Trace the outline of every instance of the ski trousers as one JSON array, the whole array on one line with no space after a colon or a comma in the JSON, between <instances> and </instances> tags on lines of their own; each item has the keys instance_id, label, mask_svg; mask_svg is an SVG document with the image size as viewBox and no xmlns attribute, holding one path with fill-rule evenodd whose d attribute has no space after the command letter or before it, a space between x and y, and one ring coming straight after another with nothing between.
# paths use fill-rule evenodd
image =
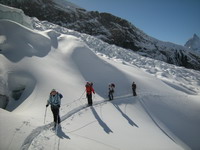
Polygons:
<instances>
[{"instance_id":1,"label":"ski trousers","mask_svg":"<svg viewBox=\"0 0 200 150\"><path fill-rule=\"evenodd\" d=\"M56 124L60 124L61 120L59 114L59 106L57 106L51 105L51 109L53 114L54 120L55 125Z\"/></svg>"},{"instance_id":2,"label":"ski trousers","mask_svg":"<svg viewBox=\"0 0 200 150\"><path fill-rule=\"evenodd\" d=\"M133 88L132 90L133 92L133 96L137 96L136 91L137 90Z\"/></svg>"},{"instance_id":3,"label":"ski trousers","mask_svg":"<svg viewBox=\"0 0 200 150\"><path fill-rule=\"evenodd\" d=\"M93 104L92 99L92 93L87 93L86 98L87 96L88 101L88 105L92 106L91 105Z\"/></svg>"},{"instance_id":4,"label":"ski trousers","mask_svg":"<svg viewBox=\"0 0 200 150\"><path fill-rule=\"evenodd\" d=\"M109 100L113 100L114 96L113 95L114 91L112 90L110 90L108 95L109 99Z\"/></svg>"}]
</instances>

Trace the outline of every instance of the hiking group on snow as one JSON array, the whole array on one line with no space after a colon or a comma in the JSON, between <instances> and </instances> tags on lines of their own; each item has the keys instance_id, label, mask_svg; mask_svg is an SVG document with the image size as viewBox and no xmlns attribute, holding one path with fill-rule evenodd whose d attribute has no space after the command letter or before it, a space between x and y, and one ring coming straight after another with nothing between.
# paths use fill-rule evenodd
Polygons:
<instances>
[{"instance_id":1,"label":"hiking group on snow","mask_svg":"<svg viewBox=\"0 0 200 150\"><path fill-rule=\"evenodd\" d=\"M60 106L61 104L61 100L63 97L63 95L55 90L56 89L52 89L51 93L50 91L49 99L47 100L46 109L50 104L51 106L51 110L53 114L54 125L54 129L55 128L59 126L61 121L59 113ZM93 103L92 98L92 93L95 94L95 92L93 87L93 83L91 82L86 82L85 89L86 95L88 102L88 106L92 106ZM115 85L116 84L112 83L110 85L109 83L108 90L108 96L109 100L113 100L114 98L113 94L114 94ZM133 96L137 96L136 91L136 85L134 81L132 84L132 86Z\"/></svg>"}]
</instances>

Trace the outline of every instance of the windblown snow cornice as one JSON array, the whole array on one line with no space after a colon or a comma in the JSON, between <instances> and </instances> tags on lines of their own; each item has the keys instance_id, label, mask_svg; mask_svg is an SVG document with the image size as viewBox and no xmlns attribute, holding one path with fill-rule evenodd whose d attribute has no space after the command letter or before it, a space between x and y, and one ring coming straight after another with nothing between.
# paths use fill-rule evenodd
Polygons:
<instances>
[{"instance_id":1,"label":"windblown snow cornice","mask_svg":"<svg viewBox=\"0 0 200 150\"><path fill-rule=\"evenodd\" d=\"M194 52L183 46L177 45L172 43L160 41L147 35L129 22L123 19L108 13L100 13L96 11L87 11L71 3L61 0L11 0L3 1L5 0L0 0L0 3L14 7L22 9L26 15L37 18L40 20L46 20L53 23L79 32L88 34L97 37L102 40L110 44L114 44L121 47L132 50L136 52L141 55L166 62L172 64L198 70L200 70L200 55Z\"/></svg>"}]
</instances>

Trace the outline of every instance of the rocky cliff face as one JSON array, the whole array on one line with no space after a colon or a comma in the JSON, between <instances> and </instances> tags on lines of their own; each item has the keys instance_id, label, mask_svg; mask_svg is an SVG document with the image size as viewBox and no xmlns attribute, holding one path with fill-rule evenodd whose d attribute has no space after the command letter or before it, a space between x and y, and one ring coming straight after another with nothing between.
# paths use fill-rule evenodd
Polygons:
<instances>
[{"instance_id":1,"label":"rocky cliff face","mask_svg":"<svg viewBox=\"0 0 200 150\"><path fill-rule=\"evenodd\" d=\"M198 70L200 70L200 56L193 52L188 50L186 47L167 42L163 42L153 38L147 35L129 22L123 19L108 13L100 13L96 11L87 11L68 2L60 0L4 0L0 0L0 3L14 7L22 9L26 15L37 18L40 20L46 20L55 24L84 33L95 36L104 41L110 44L114 44L121 47L135 51L141 55L153 58L159 60L165 61L165 62Z\"/></svg>"}]
</instances>

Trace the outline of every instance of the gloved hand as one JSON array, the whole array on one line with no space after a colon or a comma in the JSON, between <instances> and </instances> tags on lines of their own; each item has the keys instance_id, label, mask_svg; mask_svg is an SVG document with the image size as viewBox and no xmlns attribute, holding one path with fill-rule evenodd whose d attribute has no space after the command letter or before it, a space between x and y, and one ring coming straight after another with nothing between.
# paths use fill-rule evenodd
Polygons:
<instances>
[{"instance_id":1,"label":"gloved hand","mask_svg":"<svg viewBox=\"0 0 200 150\"><path fill-rule=\"evenodd\" d=\"M47 103L46 107L50 106L48 105Z\"/></svg>"}]
</instances>

